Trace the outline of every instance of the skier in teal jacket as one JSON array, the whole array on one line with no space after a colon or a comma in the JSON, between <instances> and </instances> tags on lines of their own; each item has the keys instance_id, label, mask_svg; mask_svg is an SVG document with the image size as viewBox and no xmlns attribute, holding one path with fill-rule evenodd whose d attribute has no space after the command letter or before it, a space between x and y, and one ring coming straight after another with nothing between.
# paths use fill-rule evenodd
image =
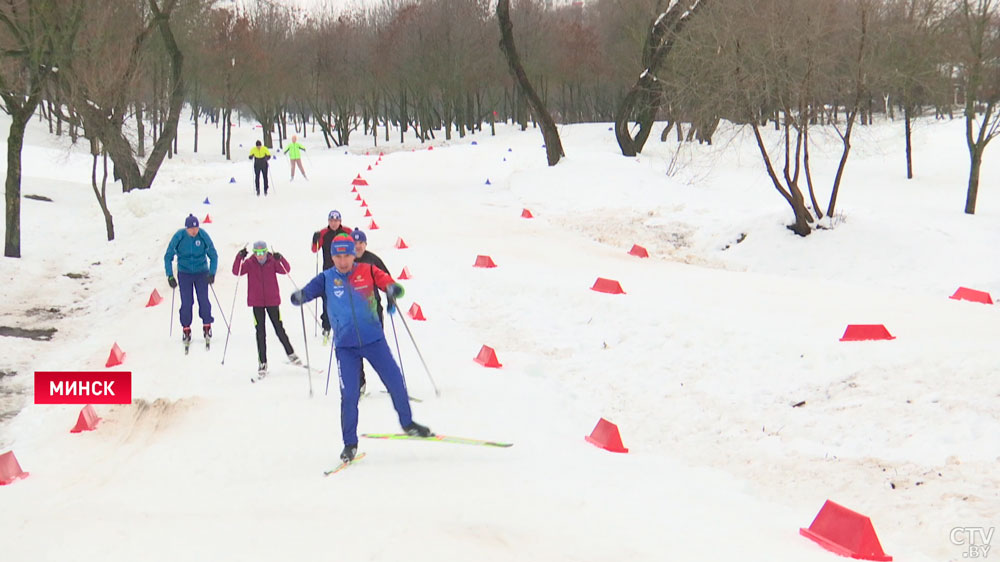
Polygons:
<instances>
[{"instance_id":1,"label":"skier in teal jacket","mask_svg":"<svg viewBox=\"0 0 1000 562\"><path fill-rule=\"evenodd\" d=\"M182 338L185 343L190 342L194 292L197 292L199 315L203 322L203 332L206 340L210 340L213 320L208 293L208 286L214 283L218 262L218 255L209 234L200 228L198 218L190 214L185 221L185 228L179 229L173 236L168 244L164 257L164 262L168 283L172 289L180 285L181 301L179 316L183 331ZM175 255L177 259L177 278L174 277L173 264Z\"/></svg>"}]
</instances>

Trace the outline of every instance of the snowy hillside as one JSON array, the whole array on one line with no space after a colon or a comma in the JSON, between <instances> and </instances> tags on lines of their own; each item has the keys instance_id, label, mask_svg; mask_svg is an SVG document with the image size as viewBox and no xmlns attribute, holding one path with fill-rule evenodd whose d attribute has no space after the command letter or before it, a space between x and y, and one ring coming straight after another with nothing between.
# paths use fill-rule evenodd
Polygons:
<instances>
[{"instance_id":1,"label":"snowy hillside","mask_svg":"<svg viewBox=\"0 0 1000 562\"><path fill-rule=\"evenodd\" d=\"M234 162L217 156L218 131L202 127L202 153L191 155L193 128L182 123L179 155L166 163L151 191L108 190L118 238L107 244L101 214L90 188L90 156L32 123L25 143L23 192L52 198L22 200L22 259L0 259L5 296L0 325L57 330L50 342L0 336L4 392L25 402L18 416L0 421L0 453L12 450L30 477L0 488L5 560L514 560L838 560L800 534L828 498L870 516L887 554L906 561L960 560L965 552L948 538L953 527L992 527L1000 520L998 314L993 306L948 299L960 285L1000 295L1000 197L995 149L987 151L977 215L963 215L967 166L961 123L926 120L915 128L915 180L905 181L901 123L881 123L858 131L832 227L801 239L784 228L792 213L768 182L751 136L737 130L719 130L714 147L652 142L639 158L622 158L606 123L561 127L567 158L547 168L540 133L506 128L444 143L373 146L359 134L350 149L326 149L318 133L305 137L307 180L288 181L286 157L272 161L274 193L254 198L246 152L257 137L246 123L234 136ZM324 396L330 353L315 332L311 304L303 315L287 299L318 267L308 244L332 208L368 233L369 249L383 258L394 277L409 269L403 308L419 303L427 321L406 320L442 394L437 399L403 325L394 321L416 420L440 433L513 442L509 450L448 444L361 440L364 461L325 479L341 448L336 375ZM221 255L212 308L217 319L212 351L195 346L185 358L163 270L164 245L190 212L202 218ZM277 341L268 326L272 374L257 385L253 322L243 285L229 271L237 249L260 238L289 259L291 276L281 280L283 319L296 351L324 371L308 380L305 370L282 362ZM102 369L113 342L125 351L135 399L133 406L100 406L97 431L69 434L80 407L31 405L33 371ZM369 373L371 395L361 400L360 432L399 430L389 398ZM602 416L618 425L628 454L611 454L584 441ZM828 187L838 153L834 140L812 150L814 181ZM884 324L896 340L838 342L848 324ZM489 370L472 361L483 344L494 348L503 367ZM623 296L589 290L599 276L621 282ZM349 182L360 173L370 185L359 189L372 217L356 202ZM234 324L223 365L224 316ZM477 255L490 255L498 268L473 268ZM648 260L627 254L634 243L649 249ZM167 301L146 309L153 288Z\"/></svg>"}]
</instances>

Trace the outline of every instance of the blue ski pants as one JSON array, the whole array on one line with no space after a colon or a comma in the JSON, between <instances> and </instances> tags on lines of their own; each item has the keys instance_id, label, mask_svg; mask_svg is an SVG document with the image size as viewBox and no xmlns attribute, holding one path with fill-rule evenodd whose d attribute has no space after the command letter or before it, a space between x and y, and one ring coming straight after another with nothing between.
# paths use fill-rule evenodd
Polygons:
<instances>
[{"instance_id":1,"label":"blue ski pants","mask_svg":"<svg viewBox=\"0 0 1000 562\"><path fill-rule=\"evenodd\" d=\"M178 272L178 283L180 290L181 301L179 315L182 327L190 327L192 320L194 292L197 294L199 314L204 324L213 324L213 318L211 312L211 305L208 294L208 272L192 274L190 273Z\"/></svg>"},{"instance_id":2,"label":"blue ski pants","mask_svg":"<svg viewBox=\"0 0 1000 562\"><path fill-rule=\"evenodd\" d=\"M344 445L356 445L358 441L357 429L358 421L358 404L360 397L360 380L362 359L367 359L374 369L389 392L401 426L405 428L412 422L412 416L407 389L400 369L392 355L385 339L381 339L360 347L337 347L336 354L339 365L339 375L341 398L341 422Z\"/></svg>"}]
</instances>

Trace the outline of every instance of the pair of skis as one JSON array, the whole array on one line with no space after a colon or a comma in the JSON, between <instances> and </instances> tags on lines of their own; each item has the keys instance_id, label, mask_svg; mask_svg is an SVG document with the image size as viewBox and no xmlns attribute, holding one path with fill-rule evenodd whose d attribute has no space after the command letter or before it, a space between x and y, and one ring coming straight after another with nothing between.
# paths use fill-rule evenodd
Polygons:
<instances>
[{"instance_id":1,"label":"pair of skis","mask_svg":"<svg viewBox=\"0 0 1000 562\"><path fill-rule=\"evenodd\" d=\"M362 434L361 437L376 439L391 440L408 440L431 441L468 445L507 448L513 446L513 443L509 443L468 438L444 435L432 435L428 437L411 436L407 434L391 433L383 433L381 434ZM341 471L365 457L366 453L360 453L351 461L343 462L336 467L330 470L324 471L324 476L328 476Z\"/></svg>"},{"instance_id":2,"label":"pair of skis","mask_svg":"<svg viewBox=\"0 0 1000 562\"><path fill-rule=\"evenodd\" d=\"M262 373L260 371L256 377L251 377L250 382L255 383L263 380L267 375L267 370ZM305 364L301 362L297 363L286 362L286 364L293 366L299 366L297 367L308 368ZM322 373L326 371L316 368L312 368L311 371L318 373Z\"/></svg>"}]
</instances>

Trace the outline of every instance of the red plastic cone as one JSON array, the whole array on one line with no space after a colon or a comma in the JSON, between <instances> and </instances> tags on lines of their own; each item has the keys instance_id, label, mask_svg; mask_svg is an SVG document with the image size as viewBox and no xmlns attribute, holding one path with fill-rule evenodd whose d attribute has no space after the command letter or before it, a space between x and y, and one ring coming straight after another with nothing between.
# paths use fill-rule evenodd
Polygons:
<instances>
[{"instance_id":1,"label":"red plastic cone","mask_svg":"<svg viewBox=\"0 0 1000 562\"><path fill-rule=\"evenodd\" d=\"M521 216L523 218L529 219L533 217L532 213L526 208L525 207L522 211Z\"/></svg>"},{"instance_id":2,"label":"red plastic cone","mask_svg":"<svg viewBox=\"0 0 1000 562\"><path fill-rule=\"evenodd\" d=\"M355 188L357 187L352 187L352 188L351 192L354 193L358 193L357 189Z\"/></svg>"},{"instance_id":3,"label":"red plastic cone","mask_svg":"<svg viewBox=\"0 0 1000 562\"><path fill-rule=\"evenodd\" d=\"M366 211L364 217L371 217L372 215L370 211L370 209L366 209Z\"/></svg>"},{"instance_id":4,"label":"red plastic cone","mask_svg":"<svg viewBox=\"0 0 1000 562\"><path fill-rule=\"evenodd\" d=\"M208 224L212 223L212 221L210 215L206 214L205 220L201 221L204 224Z\"/></svg>"},{"instance_id":5,"label":"red plastic cone","mask_svg":"<svg viewBox=\"0 0 1000 562\"><path fill-rule=\"evenodd\" d=\"M848 325L840 341L887 340L896 339L889 332L883 324L876 325Z\"/></svg>"},{"instance_id":6,"label":"red plastic cone","mask_svg":"<svg viewBox=\"0 0 1000 562\"><path fill-rule=\"evenodd\" d=\"M375 230L380 228L379 227L375 222L376 221L372 220L369 226L370 231L371 230Z\"/></svg>"},{"instance_id":7,"label":"red plastic cone","mask_svg":"<svg viewBox=\"0 0 1000 562\"><path fill-rule=\"evenodd\" d=\"M155 288L152 292L146 305L146 307L150 307L155 306L161 303L163 299Z\"/></svg>"},{"instance_id":8,"label":"red plastic cone","mask_svg":"<svg viewBox=\"0 0 1000 562\"><path fill-rule=\"evenodd\" d=\"M362 202L360 206L361 207L363 208L368 207L366 201L362 200Z\"/></svg>"},{"instance_id":9,"label":"red plastic cone","mask_svg":"<svg viewBox=\"0 0 1000 562\"><path fill-rule=\"evenodd\" d=\"M372 167L370 164L367 169L367 171L372 171Z\"/></svg>"},{"instance_id":10,"label":"red plastic cone","mask_svg":"<svg viewBox=\"0 0 1000 562\"><path fill-rule=\"evenodd\" d=\"M637 245L633 245L633 246L628 253L631 255L636 256L643 258L648 258L649 256L648 251L644 247Z\"/></svg>"},{"instance_id":11,"label":"red plastic cone","mask_svg":"<svg viewBox=\"0 0 1000 562\"><path fill-rule=\"evenodd\" d=\"M395 248L400 249L404 249L408 248L408 247L405 242L402 238L397 238L397 240L395 244Z\"/></svg>"},{"instance_id":12,"label":"red plastic cone","mask_svg":"<svg viewBox=\"0 0 1000 562\"><path fill-rule=\"evenodd\" d=\"M359 193L357 195L356 193L355 201L361 201L362 199Z\"/></svg>"},{"instance_id":13,"label":"red plastic cone","mask_svg":"<svg viewBox=\"0 0 1000 562\"><path fill-rule=\"evenodd\" d=\"M125 354L116 343L114 343L105 366L107 367L111 367L122 364Z\"/></svg>"},{"instance_id":14,"label":"red plastic cone","mask_svg":"<svg viewBox=\"0 0 1000 562\"><path fill-rule=\"evenodd\" d=\"M827 500L808 529L800 528L800 534L816 542L824 548L839 555L851 558L884 562L892 561L892 556L885 555L869 518L831 501Z\"/></svg>"},{"instance_id":15,"label":"red plastic cone","mask_svg":"<svg viewBox=\"0 0 1000 562\"><path fill-rule=\"evenodd\" d=\"M362 179L361 174L360 176L360 172L356 177L355 179Z\"/></svg>"},{"instance_id":16,"label":"red plastic cone","mask_svg":"<svg viewBox=\"0 0 1000 562\"><path fill-rule=\"evenodd\" d=\"M404 267L399 276L398 275L398 279L403 280L411 279L412 277L408 269L409 268L404 266Z\"/></svg>"},{"instance_id":17,"label":"red plastic cone","mask_svg":"<svg viewBox=\"0 0 1000 562\"><path fill-rule=\"evenodd\" d=\"M586 441L606 450L619 453L628 453L628 449L623 446L618 427L605 419L601 418L590 435L585 437Z\"/></svg>"},{"instance_id":18,"label":"red plastic cone","mask_svg":"<svg viewBox=\"0 0 1000 562\"><path fill-rule=\"evenodd\" d=\"M986 304L994 304L989 292L980 291L963 287L959 287L958 290L949 298L957 300L964 300Z\"/></svg>"},{"instance_id":19,"label":"red plastic cone","mask_svg":"<svg viewBox=\"0 0 1000 562\"><path fill-rule=\"evenodd\" d=\"M361 179L360 173L357 178L356 178L352 181L352 185L357 186L366 186L368 185L367 181L362 178Z\"/></svg>"},{"instance_id":20,"label":"red plastic cone","mask_svg":"<svg viewBox=\"0 0 1000 562\"><path fill-rule=\"evenodd\" d=\"M12 450L0 455L0 485L8 485L19 479L26 478L30 474L22 470Z\"/></svg>"},{"instance_id":21,"label":"red plastic cone","mask_svg":"<svg viewBox=\"0 0 1000 562\"><path fill-rule=\"evenodd\" d=\"M87 404L80 412L76 425L71 429L71 433L78 433L84 431L91 431L96 429L98 423L101 419L98 416L92 405Z\"/></svg>"},{"instance_id":22,"label":"red plastic cone","mask_svg":"<svg viewBox=\"0 0 1000 562\"><path fill-rule=\"evenodd\" d=\"M591 289L598 292L613 294L626 294L618 281L598 277Z\"/></svg>"},{"instance_id":23,"label":"red plastic cone","mask_svg":"<svg viewBox=\"0 0 1000 562\"><path fill-rule=\"evenodd\" d=\"M414 320L419 321L427 321L422 312L422 308L416 303L413 303L410 308L408 312L409 316Z\"/></svg>"},{"instance_id":24,"label":"red plastic cone","mask_svg":"<svg viewBox=\"0 0 1000 562\"><path fill-rule=\"evenodd\" d=\"M475 262L474 267L485 268L493 268L498 266L494 262L490 256L486 255L478 255Z\"/></svg>"},{"instance_id":25,"label":"red plastic cone","mask_svg":"<svg viewBox=\"0 0 1000 562\"><path fill-rule=\"evenodd\" d=\"M428 149L429 150L433 150L434 147L433 146L429 146Z\"/></svg>"},{"instance_id":26,"label":"red plastic cone","mask_svg":"<svg viewBox=\"0 0 1000 562\"><path fill-rule=\"evenodd\" d=\"M494 349L483 344L479 353L474 361L488 368L498 368L502 367L498 360Z\"/></svg>"}]
</instances>

